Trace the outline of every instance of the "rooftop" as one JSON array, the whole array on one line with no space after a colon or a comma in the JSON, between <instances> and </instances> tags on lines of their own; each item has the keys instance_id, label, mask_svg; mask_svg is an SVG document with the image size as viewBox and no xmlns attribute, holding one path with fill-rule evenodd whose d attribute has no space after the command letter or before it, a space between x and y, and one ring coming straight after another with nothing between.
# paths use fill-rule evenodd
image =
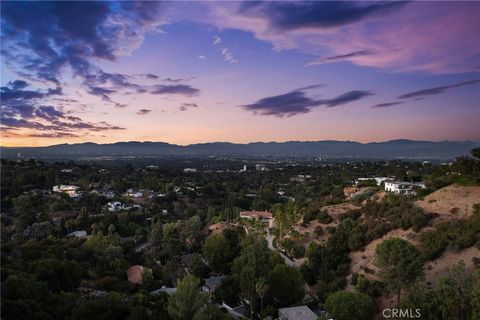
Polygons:
<instances>
[{"instance_id":1,"label":"rooftop","mask_svg":"<svg viewBox=\"0 0 480 320\"><path fill-rule=\"evenodd\" d=\"M315 314L311 309L304 305L302 306L293 307L287 308L282 308L278 310L280 319L283 320L315 320L318 318Z\"/></svg>"},{"instance_id":2,"label":"rooftop","mask_svg":"<svg viewBox=\"0 0 480 320\"><path fill-rule=\"evenodd\" d=\"M274 216L273 215L271 212L265 211L244 211L240 212L240 217L251 218L255 218L270 219Z\"/></svg>"}]
</instances>

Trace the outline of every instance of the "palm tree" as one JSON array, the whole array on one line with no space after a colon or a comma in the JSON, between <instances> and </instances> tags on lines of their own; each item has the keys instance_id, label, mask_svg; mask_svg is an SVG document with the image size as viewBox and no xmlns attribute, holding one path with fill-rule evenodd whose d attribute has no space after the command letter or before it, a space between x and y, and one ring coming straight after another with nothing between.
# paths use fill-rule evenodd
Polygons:
<instances>
[{"instance_id":1,"label":"palm tree","mask_svg":"<svg viewBox=\"0 0 480 320\"><path fill-rule=\"evenodd\" d=\"M263 300L265 297L269 289L269 287L265 279L266 278L260 278L257 282L255 287L257 295L259 296L261 305L260 314L263 310Z\"/></svg>"}]
</instances>

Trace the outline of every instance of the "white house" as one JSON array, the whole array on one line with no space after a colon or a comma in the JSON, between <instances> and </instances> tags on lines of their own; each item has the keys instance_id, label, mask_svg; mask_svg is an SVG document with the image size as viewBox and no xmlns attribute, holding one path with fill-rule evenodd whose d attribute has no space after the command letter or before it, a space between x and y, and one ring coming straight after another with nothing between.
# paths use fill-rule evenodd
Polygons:
<instances>
[{"instance_id":1,"label":"white house","mask_svg":"<svg viewBox=\"0 0 480 320\"><path fill-rule=\"evenodd\" d=\"M125 192L124 196L128 197L137 198L141 198L143 197L143 193L139 191L134 191L133 189L129 189Z\"/></svg>"},{"instance_id":2,"label":"white house","mask_svg":"<svg viewBox=\"0 0 480 320\"><path fill-rule=\"evenodd\" d=\"M197 171L197 169L195 168L186 168L182 171L185 173L196 173Z\"/></svg>"},{"instance_id":3,"label":"white house","mask_svg":"<svg viewBox=\"0 0 480 320\"><path fill-rule=\"evenodd\" d=\"M379 186L381 185L381 183L387 180L391 179L392 178L384 177L375 177L371 178L358 178L355 182L356 185L361 182L369 181L374 180L375 180L376 185Z\"/></svg>"},{"instance_id":4,"label":"white house","mask_svg":"<svg viewBox=\"0 0 480 320\"><path fill-rule=\"evenodd\" d=\"M403 195L415 195L417 189L425 189L426 187L424 183L415 183L396 181L385 181L385 183L384 187L385 191Z\"/></svg>"},{"instance_id":5,"label":"white house","mask_svg":"<svg viewBox=\"0 0 480 320\"><path fill-rule=\"evenodd\" d=\"M150 294L155 295L160 294L161 292L168 293L166 294L170 295L176 292L176 288L174 287L170 287L162 286L161 288L150 292Z\"/></svg>"},{"instance_id":6,"label":"white house","mask_svg":"<svg viewBox=\"0 0 480 320\"><path fill-rule=\"evenodd\" d=\"M107 204L107 208L109 212L114 212L122 210L126 209L125 208L125 207L121 202L115 201L113 202L108 202Z\"/></svg>"},{"instance_id":7,"label":"white house","mask_svg":"<svg viewBox=\"0 0 480 320\"><path fill-rule=\"evenodd\" d=\"M260 171L265 171L267 169L265 165L266 164L256 164L255 166L255 170Z\"/></svg>"},{"instance_id":8,"label":"white house","mask_svg":"<svg viewBox=\"0 0 480 320\"><path fill-rule=\"evenodd\" d=\"M68 234L67 237L73 237L81 239L83 239L87 237L87 232L83 230L78 230L80 231L74 231Z\"/></svg>"},{"instance_id":9,"label":"white house","mask_svg":"<svg viewBox=\"0 0 480 320\"><path fill-rule=\"evenodd\" d=\"M78 190L79 188L78 186L70 185L56 185L54 186L53 187L53 192L60 193L64 193L68 194L71 198L74 198L79 196Z\"/></svg>"}]
</instances>

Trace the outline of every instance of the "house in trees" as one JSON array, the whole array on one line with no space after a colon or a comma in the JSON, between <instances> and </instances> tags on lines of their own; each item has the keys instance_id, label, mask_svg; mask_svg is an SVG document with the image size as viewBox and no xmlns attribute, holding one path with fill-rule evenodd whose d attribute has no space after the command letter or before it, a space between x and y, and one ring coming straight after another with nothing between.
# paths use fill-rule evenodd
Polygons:
<instances>
[{"instance_id":1,"label":"house in trees","mask_svg":"<svg viewBox=\"0 0 480 320\"><path fill-rule=\"evenodd\" d=\"M278 310L279 320L315 320L318 318L317 316L311 309L304 305L300 306L299 306L287 308L282 308Z\"/></svg>"},{"instance_id":2,"label":"house in trees","mask_svg":"<svg viewBox=\"0 0 480 320\"><path fill-rule=\"evenodd\" d=\"M343 189L344 196L348 199L350 199L354 197L360 190L361 189L355 186L348 186Z\"/></svg>"},{"instance_id":3,"label":"house in trees","mask_svg":"<svg viewBox=\"0 0 480 320\"><path fill-rule=\"evenodd\" d=\"M185 270L189 273L191 272L191 270L193 259L193 254L185 254L180 257L181 263Z\"/></svg>"},{"instance_id":4,"label":"house in trees","mask_svg":"<svg viewBox=\"0 0 480 320\"><path fill-rule=\"evenodd\" d=\"M83 230L77 230L79 231L74 231L68 234L67 237L77 238L79 239L83 239L87 238L87 231Z\"/></svg>"},{"instance_id":5,"label":"house in trees","mask_svg":"<svg viewBox=\"0 0 480 320\"><path fill-rule=\"evenodd\" d=\"M220 286L222 282L225 278L224 276L211 276L211 277L204 279L205 284L202 286L202 290L205 292L210 294L214 292L216 288Z\"/></svg>"},{"instance_id":6,"label":"house in trees","mask_svg":"<svg viewBox=\"0 0 480 320\"><path fill-rule=\"evenodd\" d=\"M143 275L145 271L150 271L150 269L139 265L135 265L126 270L126 274L127 272L128 281L133 284L141 284L143 281Z\"/></svg>"},{"instance_id":7,"label":"house in trees","mask_svg":"<svg viewBox=\"0 0 480 320\"><path fill-rule=\"evenodd\" d=\"M53 192L60 193L65 193L71 198L77 198L80 196L79 191L78 193L79 187L78 186L70 185L56 185L54 186L53 187Z\"/></svg>"},{"instance_id":8,"label":"house in trees","mask_svg":"<svg viewBox=\"0 0 480 320\"><path fill-rule=\"evenodd\" d=\"M160 288L150 292L150 294L155 295L159 294L163 292L164 293L168 293L166 294L171 295L177 291L175 287L169 287L163 286Z\"/></svg>"},{"instance_id":9,"label":"house in trees","mask_svg":"<svg viewBox=\"0 0 480 320\"><path fill-rule=\"evenodd\" d=\"M128 189L124 194L125 197L134 198L142 198L144 195L144 193L139 190L140 191L136 191L132 189Z\"/></svg>"},{"instance_id":10,"label":"house in trees","mask_svg":"<svg viewBox=\"0 0 480 320\"><path fill-rule=\"evenodd\" d=\"M110 212L115 212L126 209L125 208L125 207L122 203L117 201L112 201L114 202L108 202L107 205L107 210Z\"/></svg>"},{"instance_id":11,"label":"house in trees","mask_svg":"<svg viewBox=\"0 0 480 320\"><path fill-rule=\"evenodd\" d=\"M252 220L259 220L263 222L268 225L269 229L270 228L274 227L274 220L273 215L271 212L265 211L244 211L240 212L240 218Z\"/></svg>"}]
</instances>

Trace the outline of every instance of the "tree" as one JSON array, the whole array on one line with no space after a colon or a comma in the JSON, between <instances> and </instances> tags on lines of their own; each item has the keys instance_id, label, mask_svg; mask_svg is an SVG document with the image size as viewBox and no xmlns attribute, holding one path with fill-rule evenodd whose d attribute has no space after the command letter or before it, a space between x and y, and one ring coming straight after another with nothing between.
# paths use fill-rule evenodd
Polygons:
<instances>
[{"instance_id":1,"label":"tree","mask_svg":"<svg viewBox=\"0 0 480 320\"><path fill-rule=\"evenodd\" d=\"M296 268L285 265L278 265L268 274L268 281L270 289L270 296L278 307L285 307L300 302L303 298L305 293L304 286L304 280L302 274Z\"/></svg>"},{"instance_id":2,"label":"tree","mask_svg":"<svg viewBox=\"0 0 480 320\"><path fill-rule=\"evenodd\" d=\"M480 160L480 148L475 148L471 150L471 153L472 157L476 158L476 159Z\"/></svg>"},{"instance_id":3,"label":"tree","mask_svg":"<svg viewBox=\"0 0 480 320\"><path fill-rule=\"evenodd\" d=\"M191 268L190 268L193 275L200 278L206 278L208 277L210 273L210 269L203 261L200 255L196 253L192 255L192 257Z\"/></svg>"},{"instance_id":4,"label":"tree","mask_svg":"<svg viewBox=\"0 0 480 320\"><path fill-rule=\"evenodd\" d=\"M328 296L325 303L325 308L333 319L338 320L348 320L352 319L363 320L367 320L371 319L374 305L372 299L364 293L354 293L342 290L333 293Z\"/></svg>"},{"instance_id":5,"label":"tree","mask_svg":"<svg viewBox=\"0 0 480 320\"><path fill-rule=\"evenodd\" d=\"M234 261L232 267L232 274L236 282L239 284L241 297L247 301L250 306L250 312L252 316L256 304L258 300L256 289L256 283L259 278L266 276L269 270L271 270L269 262L271 256L271 252L268 248L267 243L264 239L254 237L250 235L243 240L241 245L242 247L241 254Z\"/></svg>"},{"instance_id":6,"label":"tree","mask_svg":"<svg viewBox=\"0 0 480 320\"><path fill-rule=\"evenodd\" d=\"M472 310L471 311L471 318L474 319L480 319L480 283L476 283L478 284L472 289L470 296L471 306Z\"/></svg>"},{"instance_id":7,"label":"tree","mask_svg":"<svg viewBox=\"0 0 480 320\"><path fill-rule=\"evenodd\" d=\"M380 270L379 274L392 290L397 292L397 304L399 307L402 288L413 284L424 276L423 269L423 263L420 252L411 244L407 241L399 238L392 238L385 240L376 247L375 256L375 264Z\"/></svg>"},{"instance_id":8,"label":"tree","mask_svg":"<svg viewBox=\"0 0 480 320\"><path fill-rule=\"evenodd\" d=\"M177 291L170 297L168 305L168 314L175 320L189 320L193 319L197 312L205 306L207 302L207 296L199 291L199 287L200 283L199 279L191 275L187 275L182 279L177 281L176 287Z\"/></svg>"},{"instance_id":9,"label":"tree","mask_svg":"<svg viewBox=\"0 0 480 320\"><path fill-rule=\"evenodd\" d=\"M79 305L78 309L74 310L74 314L73 319L83 320L92 319L108 320L115 319L125 319L129 316L130 312L128 306L124 302L120 294L115 292L112 292L101 298L87 301Z\"/></svg>"},{"instance_id":10,"label":"tree","mask_svg":"<svg viewBox=\"0 0 480 320\"><path fill-rule=\"evenodd\" d=\"M269 287L267 281L266 282L265 278L261 278L257 281L256 286L256 291L260 299L260 314L263 310L263 300L265 297L269 289Z\"/></svg>"},{"instance_id":11,"label":"tree","mask_svg":"<svg viewBox=\"0 0 480 320\"><path fill-rule=\"evenodd\" d=\"M215 271L224 273L228 272L229 263L231 259L230 252L230 247L228 242L224 235L220 233L210 235L206 240L203 247L203 252L207 260L210 265Z\"/></svg>"},{"instance_id":12,"label":"tree","mask_svg":"<svg viewBox=\"0 0 480 320\"><path fill-rule=\"evenodd\" d=\"M200 237L202 229L202 225L200 217L196 215L187 220L184 227L181 232L181 235L186 247L189 251L197 245L198 239Z\"/></svg>"},{"instance_id":13,"label":"tree","mask_svg":"<svg viewBox=\"0 0 480 320\"><path fill-rule=\"evenodd\" d=\"M448 277L441 279L438 283L435 291L436 293L438 304L437 306L443 319L470 319L469 315L471 307L471 302L470 297L474 284L479 285L478 279L474 278L473 275L466 271L464 262L463 261L453 268Z\"/></svg>"},{"instance_id":14,"label":"tree","mask_svg":"<svg viewBox=\"0 0 480 320\"><path fill-rule=\"evenodd\" d=\"M436 285L432 289L421 285L417 285L409 291L402 303L402 308L409 309L420 309L422 314L422 319L430 320L443 319L457 319L461 320L474 319L480 319L480 281L479 274L468 272L465 267L465 265L462 261L452 269L446 277L439 279Z\"/></svg>"},{"instance_id":15,"label":"tree","mask_svg":"<svg viewBox=\"0 0 480 320\"><path fill-rule=\"evenodd\" d=\"M81 280L81 275L82 271L77 264L67 260L60 260L52 258L36 260L33 265L34 272L39 280L47 282L50 289L55 292L63 291L67 291L78 288Z\"/></svg>"}]
</instances>

